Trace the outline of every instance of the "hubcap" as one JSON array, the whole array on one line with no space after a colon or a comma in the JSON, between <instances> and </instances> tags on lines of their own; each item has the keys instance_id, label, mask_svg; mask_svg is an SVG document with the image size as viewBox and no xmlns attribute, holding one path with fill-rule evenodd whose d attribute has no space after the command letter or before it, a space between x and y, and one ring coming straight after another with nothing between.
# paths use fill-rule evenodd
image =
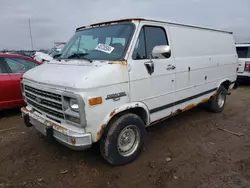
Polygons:
<instances>
[{"instance_id":1,"label":"hubcap","mask_svg":"<svg viewBox=\"0 0 250 188\"><path fill-rule=\"evenodd\" d=\"M134 125L130 125L126 127L125 127L120 133L118 137L117 143L117 147L120 154L120 155L125 156L129 156L133 154L137 149L139 145L140 136L139 131L139 129Z\"/></svg>"},{"instance_id":2,"label":"hubcap","mask_svg":"<svg viewBox=\"0 0 250 188\"><path fill-rule=\"evenodd\" d=\"M224 105L225 101L225 94L224 96L223 92L221 92L218 97L218 105L221 109Z\"/></svg>"}]
</instances>

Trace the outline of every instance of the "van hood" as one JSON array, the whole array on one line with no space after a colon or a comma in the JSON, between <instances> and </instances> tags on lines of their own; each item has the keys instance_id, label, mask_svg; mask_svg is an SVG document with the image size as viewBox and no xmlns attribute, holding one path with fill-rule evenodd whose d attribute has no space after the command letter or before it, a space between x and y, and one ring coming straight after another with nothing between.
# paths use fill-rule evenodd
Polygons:
<instances>
[{"instance_id":1,"label":"van hood","mask_svg":"<svg viewBox=\"0 0 250 188\"><path fill-rule=\"evenodd\" d=\"M94 88L103 86L108 85L116 84L124 82L128 82L128 73L125 61L94 61L91 63L85 60L63 60L59 61L57 60L53 60L49 62L38 66L28 71L24 74L23 78L30 81L62 88L65 90Z\"/></svg>"}]
</instances>

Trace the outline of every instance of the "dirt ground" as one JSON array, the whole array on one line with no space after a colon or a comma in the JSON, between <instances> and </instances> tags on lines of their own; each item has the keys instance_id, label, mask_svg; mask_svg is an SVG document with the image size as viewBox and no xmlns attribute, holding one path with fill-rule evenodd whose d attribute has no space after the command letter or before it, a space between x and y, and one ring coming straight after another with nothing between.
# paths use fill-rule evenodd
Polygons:
<instances>
[{"instance_id":1,"label":"dirt ground","mask_svg":"<svg viewBox=\"0 0 250 188\"><path fill-rule=\"evenodd\" d=\"M131 188L135 187L148 188L160 187L179 188L227 188L231 187L236 188L250 187L250 90L250 86L242 86L236 90L229 96L224 112L219 114L215 114L208 112L202 107L195 108L189 112L183 113L153 127L148 128L148 135L144 150L138 159L134 162L128 165L120 167L113 167L109 165L101 158L98 145L84 152L79 152L73 151L55 142L51 143L33 129L29 129L25 127L18 111L12 111L2 112L0 120L0 188L7 187L38 187L69 188L80 187L89 188L93 187L98 188L114 187L119 188ZM225 129L242 135L236 135L220 130L219 128ZM8 128L15 128L11 130L3 131Z\"/></svg>"}]
</instances>

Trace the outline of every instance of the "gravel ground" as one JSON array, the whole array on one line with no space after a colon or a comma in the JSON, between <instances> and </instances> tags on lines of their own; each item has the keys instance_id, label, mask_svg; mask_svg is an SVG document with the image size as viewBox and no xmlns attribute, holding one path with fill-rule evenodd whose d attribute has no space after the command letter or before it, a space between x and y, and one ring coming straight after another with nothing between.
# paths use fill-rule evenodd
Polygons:
<instances>
[{"instance_id":1,"label":"gravel ground","mask_svg":"<svg viewBox=\"0 0 250 188\"><path fill-rule=\"evenodd\" d=\"M0 117L0 188L7 187L40 187L67 188L81 187L88 188L92 187L101 188L109 187L126 188L140 187L147 188L151 187L191 188L195 187L200 188L227 188L231 187L235 188L250 187L250 94L250 86L243 86L235 90L229 97L224 112L219 114L214 114L206 111L202 106L185 113L180 114L153 127L147 128L148 134L144 150L138 159L134 162L128 165L120 167L113 167L105 163L100 154L98 145L84 152L79 152L73 151L55 142L49 142L32 128L31 129L25 128L18 110L1 112ZM221 128L243 135L239 136L219 129ZM10 128L14 129L2 131Z\"/></svg>"}]
</instances>

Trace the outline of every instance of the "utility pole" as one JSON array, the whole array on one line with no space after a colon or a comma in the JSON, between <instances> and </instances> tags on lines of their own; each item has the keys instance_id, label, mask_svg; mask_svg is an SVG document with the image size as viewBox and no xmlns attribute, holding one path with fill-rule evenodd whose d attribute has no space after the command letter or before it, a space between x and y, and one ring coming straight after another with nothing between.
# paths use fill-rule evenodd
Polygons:
<instances>
[{"instance_id":1,"label":"utility pole","mask_svg":"<svg viewBox=\"0 0 250 188\"><path fill-rule=\"evenodd\" d=\"M31 29L30 17L29 19L29 28L30 38L32 50L34 50L33 46L33 42Z\"/></svg>"}]
</instances>

